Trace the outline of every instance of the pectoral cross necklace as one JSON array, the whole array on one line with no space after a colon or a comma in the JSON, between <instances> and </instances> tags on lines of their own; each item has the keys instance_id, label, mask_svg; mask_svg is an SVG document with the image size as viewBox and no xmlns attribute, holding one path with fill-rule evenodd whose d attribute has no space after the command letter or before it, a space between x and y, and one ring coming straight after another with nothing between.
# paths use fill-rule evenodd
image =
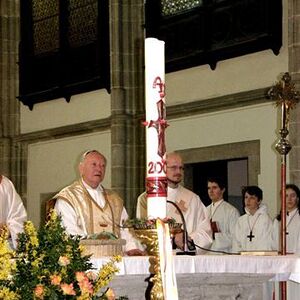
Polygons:
<instances>
[{"instance_id":1,"label":"pectoral cross necklace","mask_svg":"<svg viewBox=\"0 0 300 300\"><path fill-rule=\"evenodd\" d=\"M261 215L258 215L253 224L251 225L253 226L250 226L249 215L247 221L248 221L248 225L250 232L249 236L248 234L247 237L248 239L249 237L249 241L252 242L252 240L255 236L253 234L253 230L255 225L257 221L260 216Z\"/></svg>"}]
</instances>

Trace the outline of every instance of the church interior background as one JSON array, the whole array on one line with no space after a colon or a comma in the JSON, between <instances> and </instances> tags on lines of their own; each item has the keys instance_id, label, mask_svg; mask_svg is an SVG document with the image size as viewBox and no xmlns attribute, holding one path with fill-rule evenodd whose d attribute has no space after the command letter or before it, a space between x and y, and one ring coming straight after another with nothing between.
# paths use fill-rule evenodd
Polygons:
<instances>
[{"instance_id":1,"label":"church interior background","mask_svg":"<svg viewBox=\"0 0 300 300\"><path fill-rule=\"evenodd\" d=\"M44 218L44 201L77 177L76 162L80 154L87 149L97 149L107 156L108 164L104 186L115 189L123 197L130 216L134 215L137 197L145 188L145 132L141 124L145 117L144 80L144 38L151 35L166 41L166 98L168 127L166 131L167 151L178 151L183 157L185 164L185 184L196 192L203 193L203 177L215 172L225 174L228 184L228 197L232 202L239 201L242 185L258 185L264 190L264 201L268 206L272 218L280 211L280 157L274 148L280 127L280 113L274 102L266 97L267 92L284 72L289 72L297 90L300 90L300 3L296 0L206 1L173 1L115 0L24 1L12 0L0 0L0 7L0 81L1 99L0 162L1 172L11 178L26 205L29 217L37 226ZM300 106L291 112L288 138L293 147L288 156L287 181L300 185Z\"/></svg>"}]
</instances>

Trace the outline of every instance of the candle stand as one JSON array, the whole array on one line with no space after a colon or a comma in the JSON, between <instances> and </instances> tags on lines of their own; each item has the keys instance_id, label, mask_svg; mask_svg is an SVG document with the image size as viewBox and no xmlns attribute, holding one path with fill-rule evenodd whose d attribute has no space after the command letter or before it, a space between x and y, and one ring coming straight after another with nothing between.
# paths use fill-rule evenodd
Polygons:
<instances>
[{"instance_id":1,"label":"candle stand","mask_svg":"<svg viewBox=\"0 0 300 300\"><path fill-rule=\"evenodd\" d=\"M150 266L149 268L150 276L148 288L148 293L150 289L150 298L148 299L155 300L164 300L164 297L162 281L160 265L160 260L158 240L157 229L135 229L136 236L140 239L142 243L146 245L146 249L149 256L149 260Z\"/></svg>"}]
</instances>

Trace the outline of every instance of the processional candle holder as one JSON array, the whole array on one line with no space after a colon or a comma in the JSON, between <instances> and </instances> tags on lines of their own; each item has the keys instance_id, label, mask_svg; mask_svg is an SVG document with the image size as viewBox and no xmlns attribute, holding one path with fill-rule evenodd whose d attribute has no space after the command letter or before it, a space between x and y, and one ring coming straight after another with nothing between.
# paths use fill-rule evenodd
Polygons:
<instances>
[{"instance_id":1,"label":"processional candle holder","mask_svg":"<svg viewBox=\"0 0 300 300\"><path fill-rule=\"evenodd\" d=\"M146 245L146 250L149 257L149 261L150 265L149 269L150 275L148 284L148 288L146 294L146 300L148 296L150 300L164 300L164 295L162 281L160 263L159 246L158 241L157 228L148 228L142 229L135 229L135 233L141 242ZM147 295L148 293L151 295Z\"/></svg>"},{"instance_id":2,"label":"processional candle holder","mask_svg":"<svg viewBox=\"0 0 300 300\"><path fill-rule=\"evenodd\" d=\"M275 146L276 151L281 155L281 221L280 244L280 255L286 255L286 158L292 147L290 143L287 138L289 131L288 132L290 114L290 110L294 108L299 99L299 94L295 89L294 85L291 81L291 77L287 71L283 75L280 81L278 82L269 90L268 95L270 98L276 100L276 105L281 107L281 127L279 131L280 137ZM286 282L281 282L280 286L281 290L281 299L284 300L286 299Z\"/></svg>"},{"instance_id":3,"label":"processional candle holder","mask_svg":"<svg viewBox=\"0 0 300 300\"><path fill-rule=\"evenodd\" d=\"M138 238L146 247L147 254L149 255L149 271L150 275L147 279L149 284L145 294L146 296L146 300L165 300L166 292L168 295L167 299L178 300L178 296L175 273L172 274L172 267L170 264L170 257L172 257L171 235L178 232L182 232L182 223L177 223L172 219L166 218L162 220L159 218L150 220L133 226L135 234ZM168 291L165 290L167 287Z\"/></svg>"}]
</instances>

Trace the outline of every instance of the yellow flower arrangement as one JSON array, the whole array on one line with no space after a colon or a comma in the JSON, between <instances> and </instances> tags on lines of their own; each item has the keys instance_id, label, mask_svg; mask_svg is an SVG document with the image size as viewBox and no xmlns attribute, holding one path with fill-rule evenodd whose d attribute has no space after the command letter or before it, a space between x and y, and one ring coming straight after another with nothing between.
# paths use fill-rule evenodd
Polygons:
<instances>
[{"instance_id":1,"label":"yellow flower arrangement","mask_svg":"<svg viewBox=\"0 0 300 300\"><path fill-rule=\"evenodd\" d=\"M0 299L9 300L57 300L74 299L81 300L116 299L113 292L107 288L108 283L112 280L113 276L119 271L115 263L122 261L120 256L114 257L96 273L90 261L90 256L83 255L83 248L80 244L80 238L76 236L69 236L61 225L60 219L53 211L50 218L46 224L37 231L32 223L28 220L24 225L24 233L21 233L18 238L18 246L16 251L9 250L7 239L7 233L4 229L0 235ZM129 299L122 296L120 299Z\"/></svg>"}]
</instances>

